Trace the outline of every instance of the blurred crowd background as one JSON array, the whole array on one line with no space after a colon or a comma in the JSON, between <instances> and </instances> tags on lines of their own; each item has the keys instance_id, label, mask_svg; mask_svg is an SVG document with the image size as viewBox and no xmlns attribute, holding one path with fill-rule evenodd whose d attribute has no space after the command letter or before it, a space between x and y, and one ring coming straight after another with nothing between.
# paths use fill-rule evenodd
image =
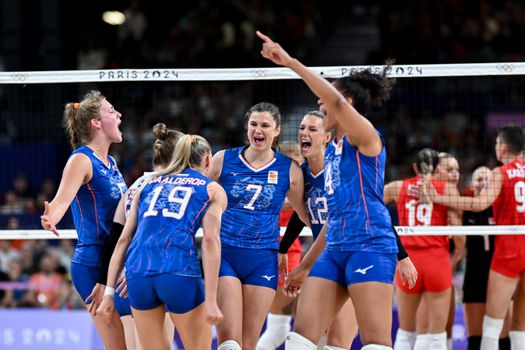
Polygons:
<instances>
[{"instance_id":1,"label":"blurred crowd background","mask_svg":"<svg viewBox=\"0 0 525 350\"><path fill-rule=\"evenodd\" d=\"M267 33L308 66L382 64L387 57L396 58L398 64L415 64L494 62L517 62L525 59L525 6L520 0L368 1L349 1L343 6L333 6L332 2L310 0L204 1L166 3L134 0L109 1L95 0L81 6L78 2L62 0L0 0L0 71L148 68L205 68L266 67L270 64L261 58L255 29ZM263 82L256 82L60 84L0 86L0 161L5 168L0 176L0 229L37 229L44 200L52 200L70 149L60 123L64 103L78 99L88 89L99 88L123 115L122 129L125 141L111 149L129 185L150 168L150 146L153 139L152 126L160 120L172 128L207 137L215 150L242 144L244 140L243 115L252 104L265 100L277 104L283 113L283 140L294 141L299 120L306 111L317 108L315 97L298 81ZM525 109L524 82L518 76L501 77L399 79L391 99L384 108L375 111L368 116L386 137L388 154L387 181L411 175L412 156L422 147L430 146L457 156L460 164L462 193L468 193L469 174L478 165L496 166L493 150L493 131L503 121L523 122ZM82 306L67 277L74 241L14 241L0 240L0 281L20 282L20 289L0 291L0 306L44 306L52 308L73 308ZM126 19L122 25L111 25L101 20L104 11L121 11ZM72 221L68 214L59 227L72 229ZM31 288L31 284L45 287L41 289Z\"/></svg>"}]
</instances>

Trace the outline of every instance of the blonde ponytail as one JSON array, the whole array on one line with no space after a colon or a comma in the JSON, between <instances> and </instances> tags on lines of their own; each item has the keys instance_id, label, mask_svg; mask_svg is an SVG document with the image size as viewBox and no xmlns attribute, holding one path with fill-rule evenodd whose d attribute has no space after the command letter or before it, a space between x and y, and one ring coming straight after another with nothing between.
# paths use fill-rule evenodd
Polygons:
<instances>
[{"instance_id":1,"label":"blonde ponytail","mask_svg":"<svg viewBox=\"0 0 525 350\"><path fill-rule=\"evenodd\" d=\"M174 175L179 174L186 169L199 166L204 156L211 153L211 148L206 139L198 135L184 135L177 141L174 152L173 158L171 164L163 171L156 176L167 175Z\"/></svg>"}]
</instances>

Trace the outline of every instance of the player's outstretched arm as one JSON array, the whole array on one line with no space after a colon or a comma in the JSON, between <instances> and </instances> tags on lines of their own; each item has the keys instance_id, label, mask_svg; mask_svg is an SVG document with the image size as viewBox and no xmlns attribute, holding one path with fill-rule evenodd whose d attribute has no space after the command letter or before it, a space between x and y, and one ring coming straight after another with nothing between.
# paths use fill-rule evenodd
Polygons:
<instances>
[{"instance_id":1,"label":"player's outstretched arm","mask_svg":"<svg viewBox=\"0 0 525 350\"><path fill-rule=\"evenodd\" d=\"M56 224L60 221L69 207L80 187L91 179L92 175L92 168L90 159L83 154L74 154L68 161L64 169L61 181L57 193L50 203L44 201L44 212L41 218L41 224L44 229L51 231L58 236L59 234L56 228Z\"/></svg>"},{"instance_id":2,"label":"player's outstretched arm","mask_svg":"<svg viewBox=\"0 0 525 350\"><path fill-rule=\"evenodd\" d=\"M278 65L284 66L291 69L300 76L310 89L323 103L323 105L329 113L335 117L344 130L351 144L357 147L362 154L369 156L376 156L382 151L383 144L373 125L357 111L337 89L325 79L321 76L302 64L301 62L293 58L277 43L267 36L258 31L257 34L263 41L263 46L261 52L262 56Z\"/></svg>"}]
</instances>

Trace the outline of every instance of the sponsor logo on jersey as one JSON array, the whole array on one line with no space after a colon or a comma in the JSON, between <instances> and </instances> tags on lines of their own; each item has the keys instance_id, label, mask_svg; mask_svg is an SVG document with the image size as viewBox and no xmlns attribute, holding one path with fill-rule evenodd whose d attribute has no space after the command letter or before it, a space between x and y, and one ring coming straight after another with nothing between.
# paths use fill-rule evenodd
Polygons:
<instances>
[{"instance_id":1,"label":"sponsor logo on jersey","mask_svg":"<svg viewBox=\"0 0 525 350\"><path fill-rule=\"evenodd\" d=\"M270 184L278 184L278 171L269 171L268 174L268 181L266 181Z\"/></svg>"}]
</instances>

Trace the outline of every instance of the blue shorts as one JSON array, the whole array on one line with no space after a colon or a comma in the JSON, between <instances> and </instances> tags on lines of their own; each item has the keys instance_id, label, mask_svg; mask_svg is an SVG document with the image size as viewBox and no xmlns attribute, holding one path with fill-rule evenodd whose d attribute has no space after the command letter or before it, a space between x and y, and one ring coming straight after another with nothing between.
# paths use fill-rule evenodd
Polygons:
<instances>
[{"instance_id":1,"label":"blue shorts","mask_svg":"<svg viewBox=\"0 0 525 350\"><path fill-rule=\"evenodd\" d=\"M137 310L150 310L162 305L166 305L169 312L180 314L188 312L192 310L204 302L205 298L204 280L200 277L192 277L164 273L152 276L134 277L128 280L128 295L130 306Z\"/></svg>"},{"instance_id":2,"label":"blue shorts","mask_svg":"<svg viewBox=\"0 0 525 350\"><path fill-rule=\"evenodd\" d=\"M221 254L221 264L219 273L219 277L226 276L232 276L238 278L243 285L251 285L267 287L276 290L278 281L278 255L276 250L266 249L261 250L223 246Z\"/></svg>"},{"instance_id":3,"label":"blue shorts","mask_svg":"<svg viewBox=\"0 0 525 350\"><path fill-rule=\"evenodd\" d=\"M129 297L124 298L120 296L117 292L115 292L114 299L114 306L120 317L131 315L132 315L130 304Z\"/></svg>"},{"instance_id":4,"label":"blue shorts","mask_svg":"<svg viewBox=\"0 0 525 350\"><path fill-rule=\"evenodd\" d=\"M70 267L70 275L74 286L77 291L84 302L85 302L86 298L91 294L93 289L97 282L99 275L99 268L80 264L71 262Z\"/></svg>"},{"instance_id":5,"label":"blue shorts","mask_svg":"<svg viewBox=\"0 0 525 350\"><path fill-rule=\"evenodd\" d=\"M92 291L97 282L99 274L99 268L80 264L72 262L70 265L70 274L74 286L84 302L88 296L92 293ZM117 293L115 293L114 304L115 304L115 308L121 317L132 314L129 304L129 299L120 297Z\"/></svg>"},{"instance_id":6,"label":"blue shorts","mask_svg":"<svg viewBox=\"0 0 525 350\"><path fill-rule=\"evenodd\" d=\"M309 275L311 277L318 277L334 281L346 288L348 285L366 282L376 282L393 283L394 276L397 260L397 254L393 253L357 252L346 252L330 251L324 250L319 257L312 268Z\"/></svg>"}]
</instances>

